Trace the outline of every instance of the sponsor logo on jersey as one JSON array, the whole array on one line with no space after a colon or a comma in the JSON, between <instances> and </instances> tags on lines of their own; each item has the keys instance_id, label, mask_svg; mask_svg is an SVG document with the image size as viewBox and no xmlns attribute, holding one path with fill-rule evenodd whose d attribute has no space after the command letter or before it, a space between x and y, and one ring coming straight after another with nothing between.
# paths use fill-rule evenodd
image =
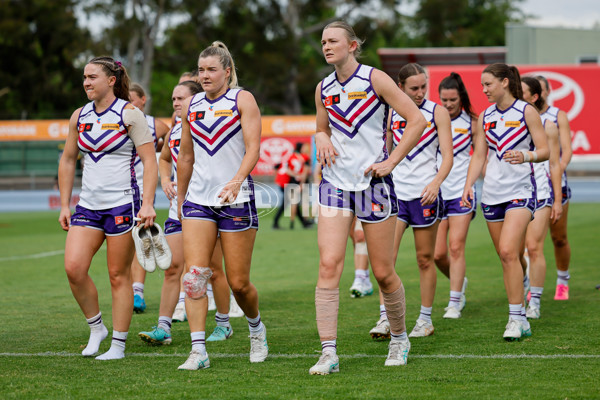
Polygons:
<instances>
[{"instance_id":1,"label":"sponsor logo on jersey","mask_svg":"<svg viewBox=\"0 0 600 400\"><path fill-rule=\"evenodd\" d=\"M433 214L431 209L423 209L423 216L426 217L431 217L432 215Z\"/></svg>"},{"instance_id":2,"label":"sponsor logo on jersey","mask_svg":"<svg viewBox=\"0 0 600 400\"><path fill-rule=\"evenodd\" d=\"M189 121L192 122L196 120L199 120L204 119L205 113L204 111L200 111L196 112L190 113L189 117Z\"/></svg>"},{"instance_id":3,"label":"sponsor logo on jersey","mask_svg":"<svg viewBox=\"0 0 600 400\"><path fill-rule=\"evenodd\" d=\"M454 131L455 133L464 134L468 134L469 130L470 129L464 128L455 128Z\"/></svg>"},{"instance_id":4,"label":"sponsor logo on jersey","mask_svg":"<svg viewBox=\"0 0 600 400\"><path fill-rule=\"evenodd\" d=\"M221 116L228 117L232 117L233 115L233 110L218 110L214 112L214 116L217 117L223 117Z\"/></svg>"},{"instance_id":5,"label":"sponsor logo on jersey","mask_svg":"<svg viewBox=\"0 0 600 400\"><path fill-rule=\"evenodd\" d=\"M174 139L169 141L169 148L173 148L177 146L180 146L180 139Z\"/></svg>"},{"instance_id":6,"label":"sponsor logo on jersey","mask_svg":"<svg viewBox=\"0 0 600 400\"><path fill-rule=\"evenodd\" d=\"M372 203L371 211L374 212L382 212L383 210L383 205L381 204Z\"/></svg>"},{"instance_id":7,"label":"sponsor logo on jersey","mask_svg":"<svg viewBox=\"0 0 600 400\"><path fill-rule=\"evenodd\" d=\"M497 125L497 121L492 121L494 122L489 122L484 125L484 129L485 131L489 131L491 129L496 129Z\"/></svg>"},{"instance_id":8,"label":"sponsor logo on jersey","mask_svg":"<svg viewBox=\"0 0 600 400\"><path fill-rule=\"evenodd\" d=\"M130 223L131 219L129 216L115 216L115 225L120 225L124 223Z\"/></svg>"},{"instance_id":9,"label":"sponsor logo on jersey","mask_svg":"<svg viewBox=\"0 0 600 400\"><path fill-rule=\"evenodd\" d=\"M393 129L404 129L406 126L407 122L405 121L394 121L392 128Z\"/></svg>"},{"instance_id":10,"label":"sponsor logo on jersey","mask_svg":"<svg viewBox=\"0 0 600 400\"><path fill-rule=\"evenodd\" d=\"M242 220L242 218L240 217L234 217L233 220L235 222L241 222Z\"/></svg>"},{"instance_id":11,"label":"sponsor logo on jersey","mask_svg":"<svg viewBox=\"0 0 600 400\"><path fill-rule=\"evenodd\" d=\"M504 121L505 127L511 127L516 128L520 126L521 124L521 122L519 121Z\"/></svg>"},{"instance_id":12,"label":"sponsor logo on jersey","mask_svg":"<svg viewBox=\"0 0 600 400\"><path fill-rule=\"evenodd\" d=\"M106 124L102 124L101 129L104 130L117 130L120 128L119 124L116 124L108 123Z\"/></svg>"},{"instance_id":13,"label":"sponsor logo on jersey","mask_svg":"<svg viewBox=\"0 0 600 400\"><path fill-rule=\"evenodd\" d=\"M88 123L86 124L80 124L79 127L79 132L90 131L92 130L93 126L93 124L92 123Z\"/></svg>"},{"instance_id":14,"label":"sponsor logo on jersey","mask_svg":"<svg viewBox=\"0 0 600 400\"><path fill-rule=\"evenodd\" d=\"M363 91L359 91L361 92L349 92L348 94L348 98L349 100L360 99L366 99L367 97L367 92Z\"/></svg>"},{"instance_id":15,"label":"sponsor logo on jersey","mask_svg":"<svg viewBox=\"0 0 600 400\"><path fill-rule=\"evenodd\" d=\"M332 95L325 98L324 104L326 107L341 103L340 102L340 95L338 94L334 94L336 95Z\"/></svg>"}]
</instances>

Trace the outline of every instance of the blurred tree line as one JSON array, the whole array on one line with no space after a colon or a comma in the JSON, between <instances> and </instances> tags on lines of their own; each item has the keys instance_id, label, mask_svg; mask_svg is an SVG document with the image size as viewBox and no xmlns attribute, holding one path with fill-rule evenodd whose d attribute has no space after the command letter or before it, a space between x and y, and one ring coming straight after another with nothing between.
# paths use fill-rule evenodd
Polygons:
<instances>
[{"instance_id":1,"label":"blurred tree line","mask_svg":"<svg viewBox=\"0 0 600 400\"><path fill-rule=\"evenodd\" d=\"M353 25L359 37L366 39L361 62L375 66L381 65L376 50L381 47L504 46L504 24L524 18L517 5L523 0L204 0L200 2L196 0L0 0L0 119L35 119L68 118L72 111L87 101L82 86L82 68L92 56L108 54L122 61L133 80L141 83L152 95L151 114L161 116L171 116L171 92L181 73L195 69L199 52L216 40L225 42L234 57L241 85L254 94L264 114L291 114L314 113L314 92L317 82L333 69L324 62L319 41L323 27L332 20L345 19ZM400 10L405 3L416 8L414 15L404 15Z\"/></svg>"}]
</instances>

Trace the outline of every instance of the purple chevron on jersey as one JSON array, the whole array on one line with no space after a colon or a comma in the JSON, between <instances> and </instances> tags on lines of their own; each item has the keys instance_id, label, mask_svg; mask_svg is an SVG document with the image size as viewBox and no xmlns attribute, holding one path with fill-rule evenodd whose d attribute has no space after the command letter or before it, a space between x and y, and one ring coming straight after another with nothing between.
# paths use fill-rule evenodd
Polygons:
<instances>
[{"instance_id":1,"label":"purple chevron on jersey","mask_svg":"<svg viewBox=\"0 0 600 400\"><path fill-rule=\"evenodd\" d=\"M467 149L469 149L472 143L471 136L469 135L460 134L453 137L453 142L454 156L455 156L464 151Z\"/></svg>"},{"instance_id":2,"label":"purple chevron on jersey","mask_svg":"<svg viewBox=\"0 0 600 400\"><path fill-rule=\"evenodd\" d=\"M125 130L119 131L112 130L100 135L105 140L95 140L89 135L85 133L79 135L78 142L78 147L84 152L89 153L90 158L95 162L97 162L106 155L114 152L120 149L123 145L127 143L130 139Z\"/></svg>"},{"instance_id":3,"label":"purple chevron on jersey","mask_svg":"<svg viewBox=\"0 0 600 400\"><path fill-rule=\"evenodd\" d=\"M208 153L211 157L233 137L239 132L241 131L241 120L236 106L234 109L234 113L233 117L220 117L210 128L197 120L190 123L190 127L191 135L194 141Z\"/></svg>"},{"instance_id":4,"label":"purple chevron on jersey","mask_svg":"<svg viewBox=\"0 0 600 400\"><path fill-rule=\"evenodd\" d=\"M339 104L327 101L328 97L322 94L322 100L327 110L330 124L349 138L354 138L363 124L368 121L371 116L379 110L379 107L385 107L384 103L379 100L370 84L364 91L366 94L365 98L362 98L352 101L344 108ZM365 79L357 77L357 79Z\"/></svg>"}]
</instances>

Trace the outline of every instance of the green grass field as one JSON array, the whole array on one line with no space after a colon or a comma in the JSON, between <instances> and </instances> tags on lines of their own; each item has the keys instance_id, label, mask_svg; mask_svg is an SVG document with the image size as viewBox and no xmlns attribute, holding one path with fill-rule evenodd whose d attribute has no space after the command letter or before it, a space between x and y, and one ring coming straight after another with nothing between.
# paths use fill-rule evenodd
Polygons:
<instances>
[{"instance_id":1,"label":"green grass field","mask_svg":"<svg viewBox=\"0 0 600 400\"><path fill-rule=\"evenodd\" d=\"M600 291L594 288L600 281L600 215L595 204L571 204L569 230L572 252L570 301L553 301L556 276L551 241L547 241L546 251L549 267L542 302L542 319L532 322L533 337L509 344L501 339L508 313L501 268L481 214L473 221L467 244L468 303L460 320L442 320L449 293L449 281L439 273L433 320L436 330L433 337L414 339L407 367L383 367L388 343L371 341L368 332L378 319L378 298L351 299L348 293L353 277L350 245L340 289L341 297L338 330L338 349L341 373L328 376L309 376L308 369L316 362L320 349L315 320L314 295L318 266L316 230L271 231L271 216L262 217L253 259L252 280L259 290L261 315L268 329L270 356L263 364L250 364L247 356L249 344L247 323L244 318L231 319L235 334L229 341L207 344L212 368L200 371L177 371L177 366L184 362L190 349L188 323L174 324L172 346L150 347L137 338L137 333L156 325L162 276L159 271L146 278L147 312L133 316L124 360L102 362L80 356L81 349L87 342L89 330L69 288L63 266L64 232L59 228L56 212L0 214L0 399L92 398L179 399L262 399L273 398L296 399L322 398L333 399L433 399L448 398L473 399L524 398L565 399L600 398ZM410 230L401 246L397 270L403 280L407 297L407 328L411 330L419 310L418 274ZM101 308L107 329L112 330L110 289L105 262L105 250L99 250L90 272L99 290ZM209 312L208 333L214 328L214 312ZM111 340L104 341L100 351L107 351ZM163 222L167 211L159 211L159 221Z\"/></svg>"}]
</instances>

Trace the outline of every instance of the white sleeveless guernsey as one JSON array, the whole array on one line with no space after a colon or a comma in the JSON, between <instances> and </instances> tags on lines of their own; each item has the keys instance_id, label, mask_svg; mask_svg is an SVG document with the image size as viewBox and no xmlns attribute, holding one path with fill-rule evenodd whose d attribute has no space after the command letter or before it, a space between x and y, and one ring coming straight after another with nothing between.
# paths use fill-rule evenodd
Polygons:
<instances>
[{"instance_id":1,"label":"white sleeveless guernsey","mask_svg":"<svg viewBox=\"0 0 600 400\"><path fill-rule=\"evenodd\" d=\"M179 153L181 141L181 135L182 129L181 118L176 117L174 126L172 127L168 137L169 137L168 143L164 143L169 146L172 162L171 161L172 169L171 180L177 183L177 161ZM178 219L177 200L176 198L171 201L171 205L169 209L169 218L177 220Z\"/></svg>"},{"instance_id":2,"label":"white sleeveless guernsey","mask_svg":"<svg viewBox=\"0 0 600 400\"><path fill-rule=\"evenodd\" d=\"M389 106L377 96L371 82L372 67L366 66L361 64L350 78L344 82L339 82L335 71L321 82L321 100L327 111L331 133L331 140L335 149L339 154L335 159L335 164L323 167L323 178L337 188L349 191L360 191L365 189L370 185L371 175L364 177L364 171L372 164L385 160L388 156L385 144L386 124Z\"/></svg>"},{"instance_id":3,"label":"white sleeveless guernsey","mask_svg":"<svg viewBox=\"0 0 600 400\"><path fill-rule=\"evenodd\" d=\"M82 109L78 118L77 127L79 133L78 140L78 147L84 154L84 162L82 184L79 204L86 208L94 210L103 210L130 203L134 200L139 201L139 192L134 167L136 152L134 144L128 134L122 118L123 109L129 103L121 99L116 99L111 106L101 113L96 113L93 101L87 104Z\"/></svg>"},{"instance_id":4,"label":"white sleeveless guernsey","mask_svg":"<svg viewBox=\"0 0 600 400\"><path fill-rule=\"evenodd\" d=\"M446 200L461 198L466 180L469 164L471 159L470 152L472 145L472 118L466 111L462 110L460 114L451 120L451 124L453 144L453 167L441 186L442 198ZM442 160L439 152L438 154L437 165L439 170Z\"/></svg>"},{"instance_id":5,"label":"white sleeveless guernsey","mask_svg":"<svg viewBox=\"0 0 600 400\"><path fill-rule=\"evenodd\" d=\"M532 163L532 167L533 166L536 184L537 200L544 200L551 197L551 188L549 179L550 175L549 170L549 161L547 160L541 163ZM551 120L548 117L541 115L542 122L545 128L546 122Z\"/></svg>"},{"instance_id":6,"label":"white sleeveless guernsey","mask_svg":"<svg viewBox=\"0 0 600 400\"><path fill-rule=\"evenodd\" d=\"M434 118L434 111L437 104L429 100L425 99L419 107L420 111L427 121L427 126L423 132L419 141L404 159L397 165L393 171L393 178L396 196L399 200L408 201L420 198L423 190L435 177L438 171L437 167L436 156L439 146L439 141L437 129ZM394 111L392 111L391 125L393 137L394 146L398 145L406 128L406 120Z\"/></svg>"},{"instance_id":7,"label":"white sleeveless guernsey","mask_svg":"<svg viewBox=\"0 0 600 400\"><path fill-rule=\"evenodd\" d=\"M549 120L557 125L557 128L559 125L558 120L558 116L560 109L554 106L549 106L545 112L541 114L542 121L547 120L545 119ZM563 187L567 186L567 178L566 171L562 173L561 182L561 186ZM561 156L562 154L562 148L561 150Z\"/></svg>"},{"instance_id":8,"label":"white sleeveless guernsey","mask_svg":"<svg viewBox=\"0 0 600 400\"><path fill-rule=\"evenodd\" d=\"M140 189L140 193L143 194L143 165L140 158L136 153L135 167L136 175L137 182ZM145 115L148 126L153 137L153 140L155 151L157 147L157 138L155 124L155 117L147 115Z\"/></svg>"},{"instance_id":9,"label":"white sleeveless guernsey","mask_svg":"<svg viewBox=\"0 0 600 400\"><path fill-rule=\"evenodd\" d=\"M195 161L186 199L194 203L207 206L223 206L221 199L217 197L225 185L230 182L238 171L245 153L245 148L237 99L241 89L229 89L226 93L214 100L207 99L204 93L197 93L191 100L187 117L189 124L193 141ZM244 180L237 198L231 204L236 204L250 201L253 192L252 179L249 174Z\"/></svg>"},{"instance_id":10,"label":"white sleeveless guernsey","mask_svg":"<svg viewBox=\"0 0 600 400\"><path fill-rule=\"evenodd\" d=\"M489 147L488 160L483 186L482 203L491 205L503 203L515 199L528 199L535 196L535 183L532 163L515 164L513 165L501 159L508 150L527 151L533 150L533 143L525 121L524 110L529 104L521 100L516 100L507 110L498 110L496 103L486 109L481 123L484 129L487 143Z\"/></svg>"}]
</instances>

